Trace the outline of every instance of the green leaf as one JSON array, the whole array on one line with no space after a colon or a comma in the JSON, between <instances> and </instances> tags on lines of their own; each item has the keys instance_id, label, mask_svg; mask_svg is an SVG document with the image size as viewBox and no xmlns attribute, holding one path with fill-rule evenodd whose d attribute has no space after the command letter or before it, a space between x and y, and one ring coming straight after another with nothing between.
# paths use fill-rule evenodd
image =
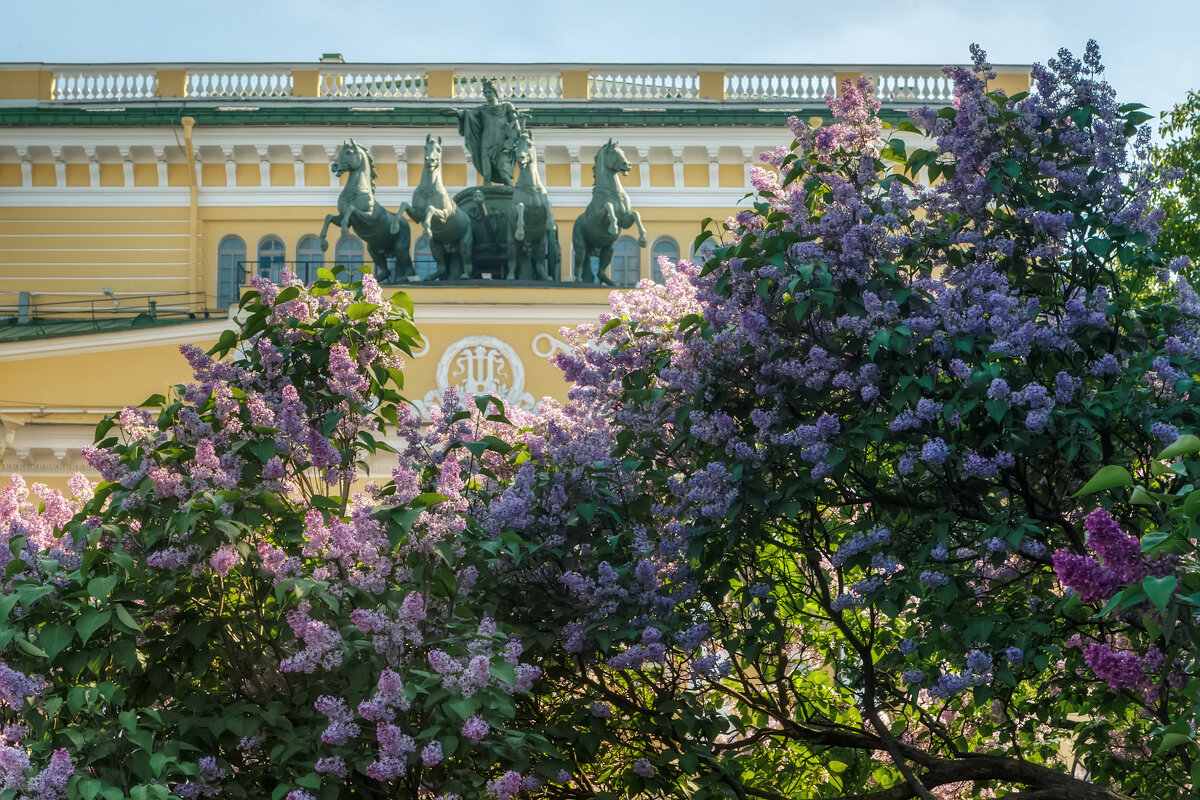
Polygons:
<instances>
[{"instance_id":1,"label":"green leaf","mask_svg":"<svg viewBox=\"0 0 1200 800\"><path fill-rule=\"evenodd\" d=\"M120 604L115 604L114 609L118 622L131 633L141 633L140 627L124 606Z\"/></svg>"},{"instance_id":2,"label":"green leaf","mask_svg":"<svg viewBox=\"0 0 1200 800\"><path fill-rule=\"evenodd\" d=\"M1195 735L1190 726L1188 718L1184 717L1165 727L1152 731L1153 734L1162 737L1156 752L1161 753L1174 748L1186 742L1194 741Z\"/></svg>"},{"instance_id":3,"label":"green leaf","mask_svg":"<svg viewBox=\"0 0 1200 800\"><path fill-rule=\"evenodd\" d=\"M31 656L39 658L47 658L47 654L42 649L31 643L27 639L22 636L18 636L14 640L19 649Z\"/></svg>"},{"instance_id":4,"label":"green leaf","mask_svg":"<svg viewBox=\"0 0 1200 800\"><path fill-rule=\"evenodd\" d=\"M48 625L38 633L38 643L46 653L47 657L52 660L73 640L76 631L71 627L64 624Z\"/></svg>"},{"instance_id":5,"label":"green leaf","mask_svg":"<svg viewBox=\"0 0 1200 800\"><path fill-rule=\"evenodd\" d=\"M100 600L107 600L117 583L118 578L115 574L102 577L97 577L90 580L87 585L88 594L93 598Z\"/></svg>"},{"instance_id":6,"label":"green leaf","mask_svg":"<svg viewBox=\"0 0 1200 800\"><path fill-rule=\"evenodd\" d=\"M1157 532L1148 533L1142 536L1140 542L1140 548L1142 553L1150 553L1156 549L1167 540L1170 536L1169 532L1163 531L1155 531Z\"/></svg>"},{"instance_id":7,"label":"green leaf","mask_svg":"<svg viewBox=\"0 0 1200 800\"><path fill-rule=\"evenodd\" d=\"M1156 506L1157 502L1149 492L1143 486L1139 485L1132 490L1129 502L1133 505Z\"/></svg>"},{"instance_id":8,"label":"green leaf","mask_svg":"<svg viewBox=\"0 0 1200 800\"><path fill-rule=\"evenodd\" d=\"M96 609L90 609L83 614L76 624L76 629L79 634L83 644L85 644L95 632L109 622L113 613L108 610L101 611Z\"/></svg>"},{"instance_id":9,"label":"green leaf","mask_svg":"<svg viewBox=\"0 0 1200 800\"><path fill-rule=\"evenodd\" d=\"M1200 490L1193 490L1185 496L1182 506L1182 511L1187 517L1195 518L1200 511Z\"/></svg>"},{"instance_id":10,"label":"green leaf","mask_svg":"<svg viewBox=\"0 0 1200 800\"><path fill-rule=\"evenodd\" d=\"M1150 601L1161 611L1165 611L1170 598L1177 586L1177 579L1174 575L1157 578L1148 576L1142 580L1142 587Z\"/></svg>"},{"instance_id":11,"label":"green leaf","mask_svg":"<svg viewBox=\"0 0 1200 800\"><path fill-rule=\"evenodd\" d=\"M397 308L406 312L410 318L414 313L414 306L412 298L405 292L396 290L390 299L390 303Z\"/></svg>"},{"instance_id":12,"label":"green leaf","mask_svg":"<svg viewBox=\"0 0 1200 800\"><path fill-rule=\"evenodd\" d=\"M471 698L460 698L446 703L446 707L462 720L466 720L476 712L477 706L475 701Z\"/></svg>"},{"instance_id":13,"label":"green leaf","mask_svg":"<svg viewBox=\"0 0 1200 800\"><path fill-rule=\"evenodd\" d=\"M1126 468L1116 465L1109 465L1100 470L1072 497L1077 497L1109 489L1130 486L1134 483L1132 477Z\"/></svg>"},{"instance_id":14,"label":"green leaf","mask_svg":"<svg viewBox=\"0 0 1200 800\"><path fill-rule=\"evenodd\" d=\"M1200 437L1189 434L1182 435L1156 456L1156 460L1170 460L1180 456L1187 455L1195 452L1200 451Z\"/></svg>"},{"instance_id":15,"label":"green leaf","mask_svg":"<svg viewBox=\"0 0 1200 800\"><path fill-rule=\"evenodd\" d=\"M364 319L379 308L376 304L367 302L357 302L350 305L347 309L347 314L350 319L355 320Z\"/></svg>"}]
</instances>

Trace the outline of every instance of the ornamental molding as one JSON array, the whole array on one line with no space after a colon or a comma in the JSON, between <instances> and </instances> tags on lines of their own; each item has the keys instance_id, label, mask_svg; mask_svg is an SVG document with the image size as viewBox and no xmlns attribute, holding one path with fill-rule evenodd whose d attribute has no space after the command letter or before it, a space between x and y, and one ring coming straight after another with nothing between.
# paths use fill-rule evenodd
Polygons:
<instances>
[{"instance_id":1,"label":"ornamental molding","mask_svg":"<svg viewBox=\"0 0 1200 800\"><path fill-rule=\"evenodd\" d=\"M184 187L110 187L10 187L0 194L0 207L110 206L115 207L187 207L189 203L188 189ZM275 187L203 187L199 189L202 206L327 208L338 187L279 186ZM641 187L624 185L634 206L662 208L736 208L746 193L746 188L672 187ZM571 187L549 186L548 190L556 210L581 209L589 204L593 187ZM415 187L378 187L376 200L391 209L410 199Z\"/></svg>"},{"instance_id":2,"label":"ornamental molding","mask_svg":"<svg viewBox=\"0 0 1200 800\"><path fill-rule=\"evenodd\" d=\"M423 417L427 419L433 406L440 405L446 391L452 387L459 389L465 396L492 395L511 405L531 411L536 403L531 394L524 391L525 375L524 364L511 346L496 337L485 335L475 335L462 338L447 347L438 362L435 375L438 389L432 389L416 404Z\"/></svg>"},{"instance_id":3,"label":"ornamental molding","mask_svg":"<svg viewBox=\"0 0 1200 800\"><path fill-rule=\"evenodd\" d=\"M608 299L612 287L596 287L599 295L595 304L554 304L554 292L560 286L582 289L592 289L593 284L580 284L564 281L553 288L547 287L544 303L536 304L438 303L425 294L417 300L415 322L418 327L431 324L478 325L482 322L489 326L498 324L574 326L597 323L602 313L610 310ZM419 282L408 288L415 289L423 286Z\"/></svg>"},{"instance_id":4,"label":"ornamental molding","mask_svg":"<svg viewBox=\"0 0 1200 800\"><path fill-rule=\"evenodd\" d=\"M550 358L558 352L569 353L571 348L565 343L553 335L546 333L540 333L534 337L531 343L531 349L535 356L546 359Z\"/></svg>"},{"instance_id":5,"label":"ornamental molding","mask_svg":"<svg viewBox=\"0 0 1200 800\"><path fill-rule=\"evenodd\" d=\"M413 157L405 162L420 165L415 151L423 148L425 134L440 135L447 141L449 163L465 163L465 151L454 127L340 126L309 128L288 124L269 126L198 126L194 133L194 148L277 147L333 147L352 137L366 148L384 151L414 147ZM55 148L136 147L178 148L179 140L158 130L125 124L95 128L75 128L59 126L30 126L0 130L0 147L40 148L37 163L53 163L44 156ZM636 149L640 157L643 149L665 148L651 163L669 163L666 152L671 147L750 147L755 151L772 149L783 142L786 132L776 125L742 126L727 129L708 126L681 127L672 125L661 128L629 128L620 130L617 137L623 148ZM613 133L612 129L584 129L537 125L537 142L545 163L571 163L564 150L545 156L546 148L577 148L589 159L595 154L584 150L601 147ZM200 164L225 163L212 151L200 154ZM153 163L144 153L133 159L137 163ZM704 163L699 150L687 163ZM258 158L236 158L237 163L257 163ZM103 163L121 163L110 155L104 156ZM186 163L173 151L171 163ZM284 163L273 158L271 163Z\"/></svg>"}]
</instances>

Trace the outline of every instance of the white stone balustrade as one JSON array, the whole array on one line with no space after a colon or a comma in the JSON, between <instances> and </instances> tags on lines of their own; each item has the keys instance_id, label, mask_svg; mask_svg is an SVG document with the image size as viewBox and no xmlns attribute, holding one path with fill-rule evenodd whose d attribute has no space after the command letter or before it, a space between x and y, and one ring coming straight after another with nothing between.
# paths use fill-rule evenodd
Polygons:
<instances>
[{"instance_id":1,"label":"white stone balustrade","mask_svg":"<svg viewBox=\"0 0 1200 800\"><path fill-rule=\"evenodd\" d=\"M531 100L557 100L563 97L562 76L558 69L541 70L531 69L498 71L493 68L484 67L479 69L461 68L454 70L454 98L469 100L483 98L482 82L485 78L495 81L500 97L520 102Z\"/></svg>"},{"instance_id":2,"label":"white stone balustrade","mask_svg":"<svg viewBox=\"0 0 1200 800\"><path fill-rule=\"evenodd\" d=\"M361 68L338 65L322 64L320 72L320 96L328 98L367 99L394 99L409 100L426 98L427 72L422 68L397 67Z\"/></svg>"},{"instance_id":3,"label":"white stone balustrade","mask_svg":"<svg viewBox=\"0 0 1200 800\"><path fill-rule=\"evenodd\" d=\"M777 107L818 106L846 79L868 76L884 106L904 108L926 103L943 103L952 99L952 84L937 65L835 65L629 64L551 65L473 64L465 65L302 63L278 64L135 64L94 65L0 64L0 83L7 72L23 74L23 85L43 86L31 100L69 104L135 103L173 99L219 103L288 101L294 98L364 105L430 101L474 101L482 98L482 79L495 80L501 96L522 104L573 102L660 107L707 104ZM998 84L1010 92L1028 88L1028 66L997 66ZM45 80L28 81L34 72Z\"/></svg>"},{"instance_id":4,"label":"white stone balustrade","mask_svg":"<svg viewBox=\"0 0 1200 800\"><path fill-rule=\"evenodd\" d=\"M650 100L694 100L699 98L699 80L698 71L694 69L641 67L632 65L614 65L610 67L598 67L593 69L590 79L591 95L592 99L633 101Z\"/></svg>"},{"instance_id":5,"label":"white stone balustrade","mask_svg":"<svg viewBox=\"0 0 1200 800\"><path fill-rule=\"evenodd\" d=\"M187 97L213 98L225 100L234 99L252 99L286 97L292 96L292 79L291 70L286 68L201 68L197 72L187 71Z\"/></svg>"},{"instance_id":6,"label":"white stone balustrade","mask_svg":"<svg viewBox=\"0 0 1200 800\"><path fill-rule=\"evenodd\" d=\"M64 68L54 71L55 100L92 102L99 101L152 100L157 96L157 68L147 65L124 67L119 65L100 67L81 66Z\"/></svg>"}]
</instances>

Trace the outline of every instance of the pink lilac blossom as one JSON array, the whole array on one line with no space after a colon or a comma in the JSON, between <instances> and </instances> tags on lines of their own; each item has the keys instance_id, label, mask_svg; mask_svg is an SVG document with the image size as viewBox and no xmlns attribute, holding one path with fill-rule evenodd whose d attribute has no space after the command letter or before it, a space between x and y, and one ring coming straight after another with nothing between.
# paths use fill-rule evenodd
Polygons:
<instances>
[{"instance_id":1,"label":"pink lilac blossom","mask_svg":"<svg viewBox=\"0 0 1200 800\"><path fill-rule=\"evenodd\" d=\"M329 723L321 735L321 740L327 744L336 745L343 745L360 734L360 729L358 725L352 722L352 718L346 707L346 699L323 695L315 701L314 706L318 712L328 717Z\"/></svg>"},{"instance_id":2,"label":"pink lilac blossom","mask_svg":"<svg viewBox=\"0 0 1200 800\"><path fill-rule=\"evenodd\" d=\"M435 740L426 745L421 751L420 756L423 764L428 767L437 766L443 759L443 751L441 742Z\"/></svg>"},{"instance_id":3,"label":"pink lilac blossom","mask_svg":"<svg viewBox=\"0 0 1200 800\"><path fill-rule=\"evenodd\" d=\"M312 618L309 614L311 610L306 600L299 607L288 612L287 620L294 633L304 642L304 648L299 652L283 660L279 666L280 672L296 672L311 674L319 668L329 670L338 667L342 662L342 635L326 623Z\"/></svg>"},{"instance_id":4,"label":"pink lilac blossom","mask_svg":"<svg viewBox=\"0 0 1200 800\"><path fill-rule=\"evenodd\" d=\"M473 715L464 723L461 729L461 734L465 737L474 741L478 741L484 738L490 730L490 724L479 715Z\"/></svg>"},{"instance_id":5,"label":"pink lilac blossom","mask_svg":"<svg viewBox=\"0 0 1200 800\"><path fill-rule=\"evenodd\" d=\"M221 577L228 575L229 571L240 562L241 558L236 548L231 544L226 544L217 549L209 558L209 564L217 575Z\"/></svg>"},{"instance_id":6,"label":"pink lilac blossom","mask_svg":"<svg viewBox=\"0 0 1200 800\"><path fill-rule=\"evenodd\" d=\"M75 770L68 751L63 747L54 751L48 765L33 778L29 782L25 788L25 797L29 800L58 800L66 795L67 785Z\"/></svg>"},{"instance_id":7,"label":"pink lilac blossom","mask_svg":"<svg viewBox=\"0 0 1200 800\"><path fill-rule=\"evenodd\" d=\"M521 788L521 774L515 771L508 771L502 776L487 783L486 789L489 794L499 800L508 800L517 794Z\"/></svg>"}]
</instances>

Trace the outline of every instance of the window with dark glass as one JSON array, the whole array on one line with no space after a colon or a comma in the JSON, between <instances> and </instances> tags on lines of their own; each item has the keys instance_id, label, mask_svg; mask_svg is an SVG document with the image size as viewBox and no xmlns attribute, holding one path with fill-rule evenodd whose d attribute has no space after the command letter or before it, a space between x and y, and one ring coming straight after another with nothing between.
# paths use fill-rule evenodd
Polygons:
<instances>
[{"instance_id":1,"label":"window with dark glass","mask_svg":"<svg viewBox=\"0 0 1200 800\"><path fill-rule=\"evenodd\" d=\"M356 237L351 236L340 238L335 247L335 265L344 266L349 272L349 278L352 282L360 279L361 275L359 268L364 264L364 250L363 243Z\"/></svg>"},{"instance_id":2,"label":"window with dark glass","mask_svg":"<svg viewBox=\"0 0 1200 800\"><path fill-rule=\"evenodd\" d=\"M318 270L324 266L324 253L321 251L319 241L316 236L307 235L301 238L297 246L296 261L296 277L304 283L309 284L318 279Z\"/></svg>"},{"instance_id":3,"label":"window with dark glass","mask_svg":"<svg viewBox=\"0 0 1200 800\"><path fill-rule=\"evenodd\" d=\"M260 241L258 247L258 263L257 274L273 283L279 282L285 261L285 247L283 241L275 236L267 236Z\"/></svg>"},{"instance_id":4,"label":"window with dark glass","mask_svg":"<svg viewBox=\"0 0 1200 800\"><path fill-rule=\"evenodd\" d=\"M618 286L635 286L640 278L640 259L641 251L636 241L631 236L621 236L614 245L612 260L609 273L614 283Z\"/></svg>"},{"instance_id":5,"label":"window with dark glass","mask_svg":"<svg viewBox=\"0 0 1200 800\"><path fill-rule=\"evenodd\" d=\"M245 267L246 257L246 245L239 236L230 235L223 238L218 247L218 275L217 308L225 308L238 301L240 288L246 281Z\"/></svg>"},{"instance_id":6,"label":"window with dark glass","mask_svg":"<svg viewBox=\"0 0 1200 800\"><path fill-rule=\"evenodd\" d=\"M423 234L414 242L412 260L415 273L422 280L430 280L436 272L437 266L432 254L428 239Z\"/></svg>"},{"instance_id":7,"label":"window with dark glass","mask_svg":"<svg viewBox=\"0 0 1200 800\"><path fill-rule=\"evenodd\" d=\"M666 256L672 263L677 263L680 257L680 247L672 237L661 237L654 242L651 251L651 279L657 283L664 283L659 261L660 256Z\"/></svg>"}]
</instances>

